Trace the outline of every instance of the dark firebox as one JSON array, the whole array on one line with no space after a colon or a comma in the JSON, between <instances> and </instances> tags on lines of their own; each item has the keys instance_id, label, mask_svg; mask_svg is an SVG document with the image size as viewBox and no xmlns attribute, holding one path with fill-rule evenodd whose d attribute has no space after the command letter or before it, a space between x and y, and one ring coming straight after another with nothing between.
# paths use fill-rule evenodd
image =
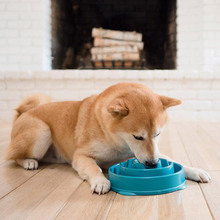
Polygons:
<instances>
[{"instance_id":1,"label":"dark firebox","mask_svg":"<svg viewBox=\"0 0 220 220\"><path fill-rule=\"evenodd\" d=\"M145 63L140 67L147 69L176 69L176 0L139 0L137 1L131 0L52 0L52 57L53 55L52 65L53 69L71 69L80 68L83 60L85 67L92 68L90 50L93 44L93 39L91 35L91 31L93 27L101 27L107 29L126 31L136 31L143 34L144 50L141 57L145 59Z\"/></svg>"}]
</instances>

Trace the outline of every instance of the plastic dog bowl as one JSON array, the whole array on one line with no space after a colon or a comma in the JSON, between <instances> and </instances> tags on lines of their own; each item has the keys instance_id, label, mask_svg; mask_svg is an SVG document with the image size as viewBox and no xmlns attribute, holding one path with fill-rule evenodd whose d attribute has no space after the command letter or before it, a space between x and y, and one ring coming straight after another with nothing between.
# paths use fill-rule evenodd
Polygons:
<instances>
[{"instance_id":1,"label":"plastic dog bowl","mask_svg":"<svg viewBox=\"0 0 220 220\"><path fill-rule=\"evenodd\" d=\"M136 159L130 159L124 162L116 164L110 167L108 173L108 177L111 183L111 189L116 192L123 195L154 195L167 193L172 192L183 189L186 187L184 170L182 165L168 161L165 159L160 159L156 167L154 168L147 167L141 163Z\"/></svg>"}]
</instances>

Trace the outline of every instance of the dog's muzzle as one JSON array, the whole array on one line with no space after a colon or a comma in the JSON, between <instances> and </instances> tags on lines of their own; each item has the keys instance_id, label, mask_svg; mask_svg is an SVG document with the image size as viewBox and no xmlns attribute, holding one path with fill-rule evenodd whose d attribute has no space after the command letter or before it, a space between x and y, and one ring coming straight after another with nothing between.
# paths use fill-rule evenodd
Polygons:
<instances>
[{"instance_id":1,"label":"dog's muzzle","mask_svg":"<svg viewBox=\"0 0 220 220\"><path fill-rule=\"evenodd\" d=\"M145 166L152 167L156 167L159 160L158 158L157 160L147 161L145 162Z\"/></svg>"}]
</instances>

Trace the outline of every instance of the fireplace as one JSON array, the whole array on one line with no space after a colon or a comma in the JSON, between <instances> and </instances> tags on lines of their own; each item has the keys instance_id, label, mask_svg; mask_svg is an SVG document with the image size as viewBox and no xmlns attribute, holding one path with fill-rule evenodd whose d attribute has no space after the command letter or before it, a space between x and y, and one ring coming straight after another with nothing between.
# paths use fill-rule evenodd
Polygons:
<instances>
[{"instance_id":1,"label":"fireplace","mask_svg":"<svg viewBox=\"0 0 220 220\"><path fill-rule=\"evenodd\" d=\"M94 27L98 28L101 27L106 29L124 31L135 31L143 34L144 49L141 54L142 60L141 64L138 68L149 69L176 69L176 0L153 0L141 0L137 1L131 0L98 0L94 1L90 0L51 0L52 14L52 69L59 69L94 68L91 61L91 55L90 51L93 45L93 40L91 32Z\"/></svg>"}]
</instances>

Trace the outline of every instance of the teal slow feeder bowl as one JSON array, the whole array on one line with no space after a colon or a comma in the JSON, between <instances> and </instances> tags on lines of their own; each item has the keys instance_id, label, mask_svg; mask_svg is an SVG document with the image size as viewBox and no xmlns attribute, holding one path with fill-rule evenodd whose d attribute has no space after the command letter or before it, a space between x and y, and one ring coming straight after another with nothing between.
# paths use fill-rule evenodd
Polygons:
<instances>
[{"instance_id":1,"label":"teal slow feeder bowl","mask_svg":"<svg viewBox=\"0 0 220 220\"><path fill-rule=\"evenodd\" d=\"M141 163L136 159L130 159L124 162L116 164L110 167L108 173L108 177L111 183L111 189L116 192L123 195L155 195L173 192L179 190L183 189L186 187L184 170L182 165L168 161L165 159L160 159L156 167L154 168L147 167Z\"/></svg>"}]
</instances>

